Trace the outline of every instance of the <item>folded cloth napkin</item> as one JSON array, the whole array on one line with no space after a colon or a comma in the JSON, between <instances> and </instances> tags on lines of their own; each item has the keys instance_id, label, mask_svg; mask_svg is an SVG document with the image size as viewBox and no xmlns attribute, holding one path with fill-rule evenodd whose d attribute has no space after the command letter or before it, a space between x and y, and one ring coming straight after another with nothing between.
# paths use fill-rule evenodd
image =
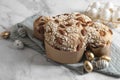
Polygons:
<instances>
[{"instance_id":1,"label":"folded cloth napkin","mask_svg":"<svg viewBox=\"0 0 120 80\"><path fill-rule=\"evenodd\" d=\"M14 41L15 40L21 40L25 45L26 46L31 48L43 55L48 61L56 65L61 65L69 69L70 70L75 72L79 74L84 74L86 73L83 66L83 61L80 62L75 64L61 64L53 61L49 59L48 60L45 54L44 46L43 42L42 42L34 37L33 34L33 24L34 20L40 15L35 15L31 17L26 19L26 20L13 26L9 29L11 34L10 37L10 39ZM113 32L113 41L111 47L111 57L112 59L108 68L100 70L96 70L95 72L97 72L107 75L118 78L120 78L120 42L119 44L120 38L119 39L120 35L120 34L117 30L113 29L112 28ZM26 32L27 36L25 37L21 37L18 32L19 27L20 28L24 28Z\"/></svg>"}]
</instances>

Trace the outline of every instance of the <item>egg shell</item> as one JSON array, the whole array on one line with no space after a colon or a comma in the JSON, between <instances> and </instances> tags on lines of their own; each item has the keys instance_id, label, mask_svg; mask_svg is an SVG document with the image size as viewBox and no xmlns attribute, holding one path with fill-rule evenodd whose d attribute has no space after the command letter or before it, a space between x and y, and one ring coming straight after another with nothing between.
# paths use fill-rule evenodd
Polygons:
<instances>
[{"instance_id":1,"label":"egg shell","mask_svg":"<svg viewBox=\"0 0 120 80\"><path fill-rule=\"evenodd\" d=\"M15 40L13 44L15 48L16 47L18 49L23 49L24 47L24 46L23 42L19 40Z\"/></svg>"},{"instance_id":2,"label":"egg shell","mask_svg":"<svg viewBox=\"0 0 120 80\"><path fill-rule=\"evenodd\" d=\"M94 54L92 52L88 51L85 53L87 60L89 60L90 61L94 59Z\"/></svg>"},{"instance_id":3,"label":"egg shell","mask_svg":"<svg viewBox=\"0 0 120 80\"><path fill-rule=\"evenodd\" d=\"M99 9L101 6L100 2L95 2L90 6L93 8Z\"/></svg>"},{"instance_id":4,"label":"egg shell","mask_svg":"<svg viewBox=\"0 0 120 80\"><path fill-rule=\"evenodd\" d=\"M93 70L93 68L92 63L86 60L84 63L84 67L85 71L90 72L94 71Z\"/></svg>"},{"instance_id":5,"label":"egg shell","mask_svg":"<svg viewBox=\"0 0 120 80\"><path fill-rule=\"evenodd\" d=\"M92 8L88 11L88 15L92 18L98 18L98 10L96 8Z\"/></svg>"},{"instance_id":6,"label":"egg shell","mask_svg":"<svg viewBox=\"0 0 120 80\"><path fill-rule=\"evenodd\" d=\"M110 21L112 17L112 14L109 9L103 9L105 10L101 11L100 15L100 19Z\"/></svg>"},{"instance_id":7,"label":"egg shell","mask_svg":"<svg viewBox=\"0 0 120 80\"><path fill-rule=\"evenodd\" d=\"M1 33L0 32L0 37L2 37L4 39L8 39L10 35L10 32L9 31L5 31Z\"/></svg>"}]
</instances>

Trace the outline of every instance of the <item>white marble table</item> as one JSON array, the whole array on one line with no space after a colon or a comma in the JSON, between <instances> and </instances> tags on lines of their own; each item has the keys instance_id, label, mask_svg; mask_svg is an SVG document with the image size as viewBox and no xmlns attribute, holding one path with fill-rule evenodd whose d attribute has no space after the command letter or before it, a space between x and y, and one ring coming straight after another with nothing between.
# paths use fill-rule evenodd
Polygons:
<instances>
[{"instance_id":1,"label":"white marble table","mask_svg":"<svg viewBox=\"0 0 120 80\"><path fill-rule=\"evenodd\" d=\"M106 76L101 74L95 73L91 73L83 75L78 75L71 72L67 69L61 66L56 66L51 64L44 59L40 54L35 51L28 48L26 48L23 50L17 50L13 47L12 46L12 42L7 41L3 40L0 40L0 80L97 80L115 80L114 78ZM66 12L80 11L85 10L88 4L94 1L98 1L96 0L0 0L0 32L4 30L1 26L5 26L7 28L17 23L22 21L26 18L38 12L39 12L44 15L54 14L58 14ZM113 3L117 5L119 5L120 3L120 1L118 0L111 0ZM101 0L99 1L105 2L110 1L110 0Z\"/></svg>"}]
</instances>

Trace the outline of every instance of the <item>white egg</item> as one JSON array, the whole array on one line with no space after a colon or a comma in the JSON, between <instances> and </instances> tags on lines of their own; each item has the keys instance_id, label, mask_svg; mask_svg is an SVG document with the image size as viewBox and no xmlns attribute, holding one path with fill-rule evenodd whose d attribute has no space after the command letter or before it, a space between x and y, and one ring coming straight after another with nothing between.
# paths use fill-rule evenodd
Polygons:
<instances>
[{"instance_id":1,"label":"white egg","mask_svg":"<svg viewBox=\"0 0 120 80\"><path fill-rule=\"evenodd\" d=\"M115 22L120 22L120 11L115 11L112 16L112 21Z\"/></svg>"},{"instance_id":2,"label":"white egg","mask_svg":"<svg viewBox=\"0 0 120 80\"><path fill-rule=\"evenodd\" d=\"M112 13L114 11L115 7L113 3L109 2L107 4L106 2L105 8L110 10Z\"/></svg>"},{"instance_id":3,"label":"white egg","mask_svg":"<svg viewBox=\"0 0 120 80\"><path fill-rule=\"evenodd\" d=\"M16 47L18 49L23 49L24 47L24 46L23 42L19 40L15 40L13 44L15 48Z\"/></svg>"},{"instance_id":4,"label":"white egg","mask_svg":"<svg viewBox=\"0 0 120 80\"><path fill-rule=\"evenodd\" d=\"M110 21L111 19L112 14L109 9L103 9L105 10L101 11L100 15L100 19Z\"/></svg>"},{"instance_id":5,"label":"white egg","mask_svg":"<svg viewBox=\"0 0 120 80\"><path fill-rule=\"evenodd\" d=\"M108 27L113 28L114 26L115 25L111 22L108 22L107 25Z\"/></svg>"},{"instance_id":6,"label":"white egg","mask_svg":"<svg viewBox=\"0 0 120 80\"><path fill-rule=\"evenodd\" d=\"M91 7L94 8L99 9L101 6L100 2L94 2Z\"/></svg>"},{"instance_id":7,"label":"white egg","mask_svg":"<svg viewBox=\"0 0 120 80\"><path fill-rule=\"evenodd\" d=\"M97 18L98 16L98 10L96 8L92 8L88 11L88 15L92 18Z\"/></svg>"}]
</instances>

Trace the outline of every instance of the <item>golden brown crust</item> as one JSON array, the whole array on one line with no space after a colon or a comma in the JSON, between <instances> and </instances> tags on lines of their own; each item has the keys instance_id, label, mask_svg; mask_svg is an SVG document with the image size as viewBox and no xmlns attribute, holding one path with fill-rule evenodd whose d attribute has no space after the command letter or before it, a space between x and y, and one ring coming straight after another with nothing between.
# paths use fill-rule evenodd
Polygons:
<instances>
[{"instance_id":1,"label":"golden brown crust","mask_svg":"<svg viewBox=\"0 0 120 80\"><path fill-rule=\"evenodd\" d=\"M45 26L49 19L47 18L49 17L41 16L35 20L34 25L34 36L39 39L43 41L44 41L44 38Z\"/></svg>"},{"instance_id":2,"label":"golden brown crust","mask_svg":"<svg viewBox=\"0 0 120 80\"><path fill-rule=\"evenodd\" d=\"M100 57L102 55L105 54L101 51L105 51L103 49L105 48L106 50L108 52L106 48L108 48L110 46L112 38L112 34L113 34L111 30L106 26L102 24L97 22L93 22L90 18L83 14L77 13L69 13L71 14L66 14L58 15L54 17L47 17L41 16L37 19L35 20L34 25L34 36L39 39L43 41L45 41L50 45L55 48L60 50L74 52L79 51L81 47L82 47L86 48L87 44L89 44L92 51L99 55ZM99 53L96 52L99 51ZM101 53L101 55L100 55L100 51Z\"/></svg>"}]
</instances>

